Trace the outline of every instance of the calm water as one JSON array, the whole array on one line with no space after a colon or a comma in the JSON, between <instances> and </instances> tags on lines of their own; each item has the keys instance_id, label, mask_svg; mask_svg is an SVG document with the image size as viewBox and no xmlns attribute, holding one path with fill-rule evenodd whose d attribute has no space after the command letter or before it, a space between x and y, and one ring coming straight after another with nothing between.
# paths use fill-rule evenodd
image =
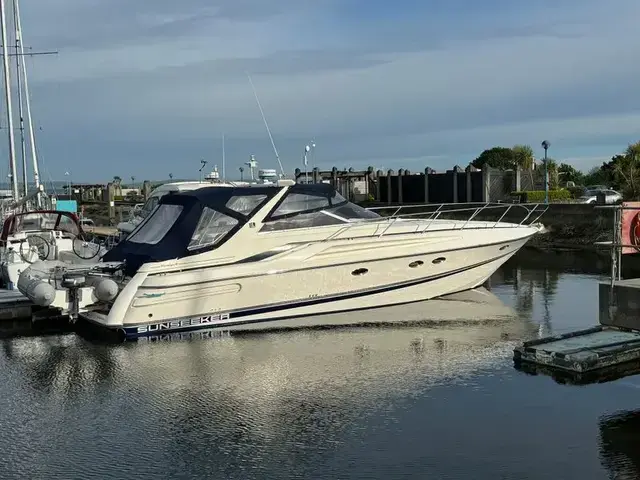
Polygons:
<instances>
[{"instance_id":1,"label":"calm water","mask_svg":"<svg viewBox=\"0 0 640 480\"><path fill-rule=\"evenodd\" d=\"M529 376L512 368L512 348L524 339L591 326L597 323L597 284L602 266L563 255L540 257L528 253L493 276L490 289L501 301L495 321L386 329L370 328L296 332L143 344L95 345L73 335L4 340L0 345L0 479L166 478L247 479L303 478L308 479L561 479L640 478L640 377L631 377L605 384L582 387L560 385L547 376ZM477 313L491 318L491 308Z\"/></svg>"}]
</instances>

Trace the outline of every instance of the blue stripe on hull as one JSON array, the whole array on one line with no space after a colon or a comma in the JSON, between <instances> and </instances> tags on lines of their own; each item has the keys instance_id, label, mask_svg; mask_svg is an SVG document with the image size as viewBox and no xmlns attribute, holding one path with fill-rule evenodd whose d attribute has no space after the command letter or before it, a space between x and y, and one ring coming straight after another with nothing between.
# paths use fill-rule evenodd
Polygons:
<instances>
[{"instance_id":1,"label":"blue stripe on hull","mask_svg":"<svg viewBox=\"0 0 640 480\"><path fill-rule=\"evenodd\" d=\"M182 332L212 328L218 328L222 329L235 326L254 323L268 323L286 319L324 314L324 312L303 315L295 314L284 315L266 319L250 320L242 319L251 316L265 314L278 311L292 310L297 308L368 296L424 284L468 271L488 264L515 253L509 252L482 262L445 273L371 289L324 297L315 298L280 304L275 304L228 312L208 315L192 318L180 318L157 323L150 323L128 327L122 327L118 329L127 338L143 337L175 332ZM349 310L362 310L362 307ZM402 302L401 304L413 302ZM373 307L364 307L368 309Z\"/></svg>"}]
</instances>

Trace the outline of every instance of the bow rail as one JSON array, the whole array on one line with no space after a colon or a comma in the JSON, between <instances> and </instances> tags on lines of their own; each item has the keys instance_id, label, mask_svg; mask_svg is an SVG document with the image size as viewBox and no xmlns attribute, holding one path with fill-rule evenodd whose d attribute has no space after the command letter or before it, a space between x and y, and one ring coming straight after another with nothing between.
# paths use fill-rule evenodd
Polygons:
<instances>
[{"instance_id":1,"label":"bow rail","mask_svg":"<svg viewBox=\"0 0 640 480\"><path fill-rule=\"evenodd\" d=\"M427 220L426 226L422 221L416 227L416 232L423 233L435 230L435 226L441 226L443 222L451 222L447 229L458 230L496 228L516 228L535 224L544 214L548 209L548 205L542 204L516 204L494 203L475 204L474 206L460 207L460 203L443 203L441 204L414 204L398 206L389 205L385 206L368 207L367 209L381 215L383 220L389 220L382 232L375 235L381 237L398 222L404 220ZM381 218L371 218L352 222L330 235L326 240L330 240L338 237L346 231L364 223L380 222ZM513 210L522 209L522 219L518 222L504 220L510 212L517 217ZM391 211L391 215L384 215L383 211ZM419 212L410 212L419 208ZM500 215L500 209L505 210ZM475 221L483 224L471 223Z\"/></svg>"}]
</instances>

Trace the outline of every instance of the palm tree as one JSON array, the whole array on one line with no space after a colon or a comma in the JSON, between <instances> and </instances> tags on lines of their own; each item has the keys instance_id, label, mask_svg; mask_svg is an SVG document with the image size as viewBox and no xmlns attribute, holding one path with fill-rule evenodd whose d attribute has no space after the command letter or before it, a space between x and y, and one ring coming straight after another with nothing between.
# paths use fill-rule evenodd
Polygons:
<instances>
[{"instance_id":1,"label":"palm tree","mask_svg":"<svg viewBox=\"0 0 640 480\"><path fill-rule=\"evenodd\" d=\"M517 165L523 170L532 170L534 165L534 153L532 147L529 145L516 145L511 149L513 150Z\"/></svg>"}]
</instances>

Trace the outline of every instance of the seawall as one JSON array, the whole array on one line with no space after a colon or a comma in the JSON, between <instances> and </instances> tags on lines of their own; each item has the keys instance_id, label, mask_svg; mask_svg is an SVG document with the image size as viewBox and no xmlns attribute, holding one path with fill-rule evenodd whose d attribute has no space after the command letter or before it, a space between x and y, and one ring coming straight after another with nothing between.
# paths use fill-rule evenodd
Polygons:
<instances>
[{"instance_id":1,"label":"seawall","mask_svg":"<svg viewBox=\"0 0 640 480\"><path fill-rule=\"evenodd\" d=\"M613 210L597 208L593 205L579 204L550 204L548 210L537 220L545 225L548 232L534 236L526 246L542 249L571 249L609 252L594 245L596 241L612 241L613 217ZM531 209L533 205L503 204L498 207L481 210L474 219L484 221L498 221L502 216L502 221L520 223L527 215L526 207ZM481 204L459 203L461 204L447 205L446 209L455 211L443 211L438 218L467 219ZM439 205L419 206L413 207L409 204L404 204L401 214L432 213ZM392 215L401 205L375 204L368 203L366 207L386 207L376 212L384 215ZM535 219L545 207L540 205L537 213L533 213L527 222Z\"/></svg>"}]
</instances>

